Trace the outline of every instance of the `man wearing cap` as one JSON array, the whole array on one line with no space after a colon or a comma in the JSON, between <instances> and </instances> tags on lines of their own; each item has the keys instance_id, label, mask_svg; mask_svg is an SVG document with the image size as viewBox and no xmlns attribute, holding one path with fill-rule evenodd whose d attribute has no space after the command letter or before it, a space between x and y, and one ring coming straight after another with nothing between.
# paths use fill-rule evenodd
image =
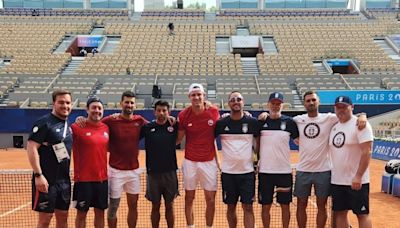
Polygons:
<instances>
[{"instance_id":1,"label":"man wearing cap","mask_svg":"<svg viewBox=\"0 0 400 228\"><path fill-rule=\"evenodd\" d=\"M240 199L242 206L244 216L243 227L248 228L254 228L255 223L254 219L253 204L255 193L255 181L253 148L259 148L253 144L254 138L259 137L259 125L257 119L245 115L243 110L244 102L243 96L238 91L233 91L229 96L228 103L231 110L230 115L217 121L215 132L216 136L220 136L221 140L222 150L221 150L223 157L221 165L221 176L223 201L227 206L227 219L230 228L237 227L237 221L236 208L238 200Z\"/></svg>"},{"instance_id":2,"label":"man wearing cap","mask_svg":"<svg viewBox=\"0 0 400 228\"><path fill-rule=\"evenodd\" d=\"M73 133L74 180L73 201L74 207L78 210L75 222L75 227L80 228L86 227L86 218L89 207L94 207L94 224L96 228L100 227L104 227L104 211L108 206L108 192L107 169L107 156L109 137L109 127L100 121L103 116L103 104L98 97L88 98L87 105L87 110L88 116L85 127L81 128L76 122L71 126Z\"/></svg>"},{"instance_id":3,"label":"man wearing cap","mask_svg":"<svg viewBox=\"0 0 400 228\"><path fill-rule=\"evenodd\" d=\"M342 228L349 227L349 222L347 216L348 210L352 210L357 217L359 227L367 228L372 226L369 217L369 169L370 155L372 148L373 136L373 132L369 122L363 130L359 131L353 128L357 121L357 117L353 115L353 104L351 99L346 96L338 96L335 101L335 113L339 121L332 129L330 134L329 143L332 162L332 178L331 176L333 209L336 214L336 223L337 227Z\"/></svg>"},{"instance_id":4,"label":"man wearing cap","mask_svg":"<svg viewBox=\"0 0 400 228\"><path fill-rule=\"evenodd\" d=\"M54 213L56 215L56 228L68 228L67 220L71 193L70 168L70 160L72 144L72 134L67 119L72 110L71 93L65 90L56 90L52 93L53 107L52 112L42 117L35 122L28 140L27 149L28 159L33 170L32 183L32 209L38 212L39 215L37 227L43 228L49 226Z\"/></svg>"},{"instance_id":5,"label":"man wearing cap","mask_svg":"<svg viewBox=\"0 0 400 228\"><path fill-rule=\"evenodd\" d=\"M292 200L292 171L290 161L290 155L291 151L289 145L290 138L297 139L299 135L298 129L296 124L290 116L281 115L283 99L283 93L275 92L270 94L268 103L269 111L269 115L265 121L260 121L261 128L260 135L259 168L259 173L258 200L262 207L262 221L264 227L270 227L270 211L273 200L274 192L277 192L277 202L281 205L282 215L282 227L286 228L289 226L290 216L289 204Z\"/></svg>"},{"instance_id":6,"label":"man wearing cap","mask_svg":"<svg viewBox=\"0 0 400 228\"><path fill-rule=\"evenodd\" d=\"M182 167L185 192L185 214L188 227L194 228L193 202L195 195L195 190L198 183L203 188L206 202L206 223L207 227L212 227L215 211L215 196L217 189L217 178L218 166L216 156L216 149L214 135L214 131L216 123L220 116L217 108L213 106L206 107L205 102L205 91L201 84L195 83L190 85L188 96L191 102L191 106L180 112L178 116L179 127L177 143L180 143L184 136L186 136L185 153Z\"/></svg>"}]
</instances>

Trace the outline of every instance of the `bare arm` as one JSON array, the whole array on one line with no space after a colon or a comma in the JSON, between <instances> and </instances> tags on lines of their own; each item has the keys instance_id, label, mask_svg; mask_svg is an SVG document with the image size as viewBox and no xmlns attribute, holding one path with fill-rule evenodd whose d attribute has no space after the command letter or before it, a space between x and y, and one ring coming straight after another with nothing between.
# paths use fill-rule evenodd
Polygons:
<instances>
[{"instance_id":1,"label":"bare arm","mask_svg":"<svg viewBox=\"0 0 400 228\"><path fill-rule=\"evenodd\" d=\"M352 184L352 189L357 190L361 189L362 184L361 181L363 175L368 167L369 166L372 148L372 141L368 141L368 142L361 143L360 146L362 150L362 154L358 167L355 177L353 177Z\"/></svg>"},{"instance_id":2,"label":"bare arm","mask_svg":"<svg viewBox=\"0 0 400 228\"><path fill-rule=\"evenodd\" d=\"M215 149L215 158L218 169L219 170L221 170L219 161L220 159L219 158L218 147L216 142L214 139Z\"/></svg>"},{"instance_id":3,"label":"bare arm","mask_svg":"<svg viewBox=\"0 0 400 228\"><path fill-rule=\"evenodd\" d=\"M366 127L367 121L367 117L366 113L360 113L356 115L358 117L356 126L358 126L358 130L362 130Z\"/></svg>"},{"instance_id":4,"label":"bare arm","mask_svg":"<svg viewBox=\"0 0 400 228\"><path fill-rule=\"evenodd\" d=\"M178 135L176 141L176 145L180 144L182 141L185 135L185 131L183 130L178 130Z\"/></svg>"},{"instance_id":5,"label":"bare arm","mask_svg":"<svg viewBox=\"0 0 400 228\"><path fill-rule=\"evenodd\" d=\"M27 151L29 162L32 168L34 173L42 173L42 171L40 165L40 160L39 156L38 149L40 146L40 144L31 140L29 140L27 144ZM35 184L37 189L41 192L48 192L48 183L46 179L42 174L40 177L35 177Z\"/></svg>"}]
</instances>

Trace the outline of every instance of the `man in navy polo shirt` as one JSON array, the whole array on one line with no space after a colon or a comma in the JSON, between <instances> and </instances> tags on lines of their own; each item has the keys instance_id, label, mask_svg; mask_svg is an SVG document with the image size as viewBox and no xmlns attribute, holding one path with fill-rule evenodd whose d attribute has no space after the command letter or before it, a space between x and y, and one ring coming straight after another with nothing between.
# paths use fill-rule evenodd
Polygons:
<instances>
[{"instance_id":1,"label":"man in navy polo shirt","mask_svg":"<svg viewBox=\"0 0 400 228\"><path fill-rule=\"evenodd\" d=\"M233 91L229 96L228 103L231 110L230 115L217 121L215 135L221 137L222 153L223 156L221 169L222 173L221 177L222 185L223 202L228 205L227 212L227 218L229 227L237 227L237 221L236 208L238 200L241 201L244 214L244 219L243 223L245 228L254 228L255 220L254 222L253 202L255 194L255 178L254 167L253 140L259 136L258 121L254 118L245 115L243 111L244 101L243 96L238 91Z\"/></svg>"},{"instance_id":2,"label":"man in navy polo shirt","mask_svg":"<svg viewBox=\"0 0 400 228\"><path fill-rule=\"evenodd\" d=\"M174 219L173 202L178 194L177 166L176 151L176 141L178 129L177 124L171 125L168 120L169 118L169 103L166 101L160 100L155 103L154 112L156 119L153 121L143 126L141 130L141 137L144 137L145 141L146 158L147 180L146 198L152 202L151 220L153 228L159 227L161 196L164 198L165 204L165 215L168 227L174 227Z\"/></svg>"},{"instance_id":3,"label":"man in navy polo shirt","mask_svg":"<svg viewBox=\"0 0 400 228\"><path fill-rule=\"evenodd\" d=\"M70 169L70 161L72 142L72 137L70 128L67 120L72 108L71 93L65 90L57 90L52 93L53 105L52 112L42 117L35 122L28 140L27 147L27 151L30 164L33 170L32 185L32 209L39 212L38 227L49 227L54 212L56 218L56 228L68 228L67 220L71 194Z\"/></svg>"}]
</instances>

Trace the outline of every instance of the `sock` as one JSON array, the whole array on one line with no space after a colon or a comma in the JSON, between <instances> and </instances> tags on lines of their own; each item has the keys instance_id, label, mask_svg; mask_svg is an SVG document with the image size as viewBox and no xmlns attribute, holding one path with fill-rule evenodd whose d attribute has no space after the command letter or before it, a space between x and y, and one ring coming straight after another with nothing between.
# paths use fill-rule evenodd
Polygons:
<instances>
[{"instance_id":1,"label":"sock","mask_svg":"<svg viewBox=\"0 0 400 228\"><path fill-rule=\"evenodd\" d=\"M195 225L187 225L187 228L195 228Z\"/></svg>"}]
</instances>

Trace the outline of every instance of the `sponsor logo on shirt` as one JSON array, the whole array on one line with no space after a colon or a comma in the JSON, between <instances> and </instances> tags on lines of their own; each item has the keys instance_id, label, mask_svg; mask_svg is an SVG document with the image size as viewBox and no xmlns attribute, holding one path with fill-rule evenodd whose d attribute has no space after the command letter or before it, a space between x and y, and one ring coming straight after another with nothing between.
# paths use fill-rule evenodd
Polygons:
<instances>
[{"instance_id":1,"label":"sponsor logo on shirt","mask_svg":"<svg viewBox=\"0 0 400 228\"><path fill-rule=\"evenodd\" d=\"M337 148L339 148L343 147L343 146L345 142L345 136L344 132L338 132L338 134L337 132L333 138L332 144Z\"/></svg>"},{"instance_id":2,"label":"sponsor logo on shirt","mask_svg":"<svg viewBox=\"0 0 400 228\"><path fill-rule=\"evenodd\" d=\"M214 121L211 119L208 120L208 125L211 126L214 124Z\"/></svg>"},{"instance_id":3,"label":"sponsor logo on shirt","mask_svg":"<svg viewBox=\"0 0 400 228\"><path fill-rule=\"evenodd\" d=\"M155 132L155 128L151 128L153 129L150 129L150 132Z\"/></svg>"},{"instance_id":4,"label":"sponsor logo on shirt","mask_svg":"<svg viewBox=\"0 0 400 228\"><path fill-rule=\"evenodd\" d=\"M230 130L228 126L226 126L224 130L225 131L229 131Z\"/></svg>"},{"instance_id":5,"label":"sponsor logo on shirt","mask_svg":"<svg viewBox=\"0 0 400 228\"><path fill-rule=\"evenodd\" d=\"M38 126L34 126L32 132L33 130L33 134L34 133L38 132L39 129Z\"/></svg>"},{"instance_id":6,"label":"sponsor logo on shirt","mask_svg":"<svg viewBox=\"0 0 400 228\"><path fill-rule=\"evenodd\" d=\"M105 138L109 138L109 134L106 132L103 133L103 134Z\"/></svg>"},{"instance_id":7,"label":"sponsor logo on shirt","mask_svg":"<svg viewBox=\"0 0 400 228\"><path fill-rule=\"evenodd\" d=\"M186 126L191 127L194 125L192 123L187 123L189 124Z\"/></svg>"},{"instance_id":8,"label":"sponsor logo on shirt","mask_svg":"<svg viewBox=\"0 0 400 228\"><path fill-rule=\"evenodd\" d=\"M60 132L62 130L60 129L56 129L56 132Z\"/></svg>"},{"instance_id":9,"label":"sponsor logo on shirt","mask_svg":"<svg viewBox=\"0 0 400 228\"><path fill-rule=\"evenodd\" d=\"M87 136L91 136L91 132L87 132L86 135Z\"/></svg>"},{"instance_id":10,"label":"sponsor logo on shirt","mask_svg":"<svg viewBox=\"0 0 400 228\"><path fill-rule=\"evenodd\" d=\"M281 122L280 128L283 132L286 128L286 122Z\"/></svg>"},{"instance_id":11,"label":"sponsor logo on shirt","mask_svg":"<svg viewBox=\"0 0 400 228\"><path fill-rule=\"evenodd\" d=\"M242 126L242 131L243 133L247 133L248 131L248 124L247 123L243 123Z\"/></svg>"},{"instance_id":12,"label":"sponsor logo on shirt","mask_svg":"<svg viewBox=\"0 0 400 228\"><path fill-rule=\"evenodd\" d=\"M266 122L263 126L263 127L267 128L268 126L268 124Z\"/></svg>"},{"instance_id":13,"label":"sponsor logo on shirt","mask_svg":"<svg viewBox=\"0 0 400 228\"><path fill-rule=\"evenodd\" d=\"M320 128L317 124L313 123L310 123L306 125L304 129L304 134L307 138L312 139L316 138L319 134L320 132Z\"/></svg>"},{"instance_id":14,"label":"sponsor logo on shirt","mask_svg":"<svg viewBox=\"0 0 400 228\"><path fill-rule=\"evenodd\" d=\"M170 126L167 128L168 132L172 133L174 130L175 129L171 126Z\"/></svg>"}]
</instances>

